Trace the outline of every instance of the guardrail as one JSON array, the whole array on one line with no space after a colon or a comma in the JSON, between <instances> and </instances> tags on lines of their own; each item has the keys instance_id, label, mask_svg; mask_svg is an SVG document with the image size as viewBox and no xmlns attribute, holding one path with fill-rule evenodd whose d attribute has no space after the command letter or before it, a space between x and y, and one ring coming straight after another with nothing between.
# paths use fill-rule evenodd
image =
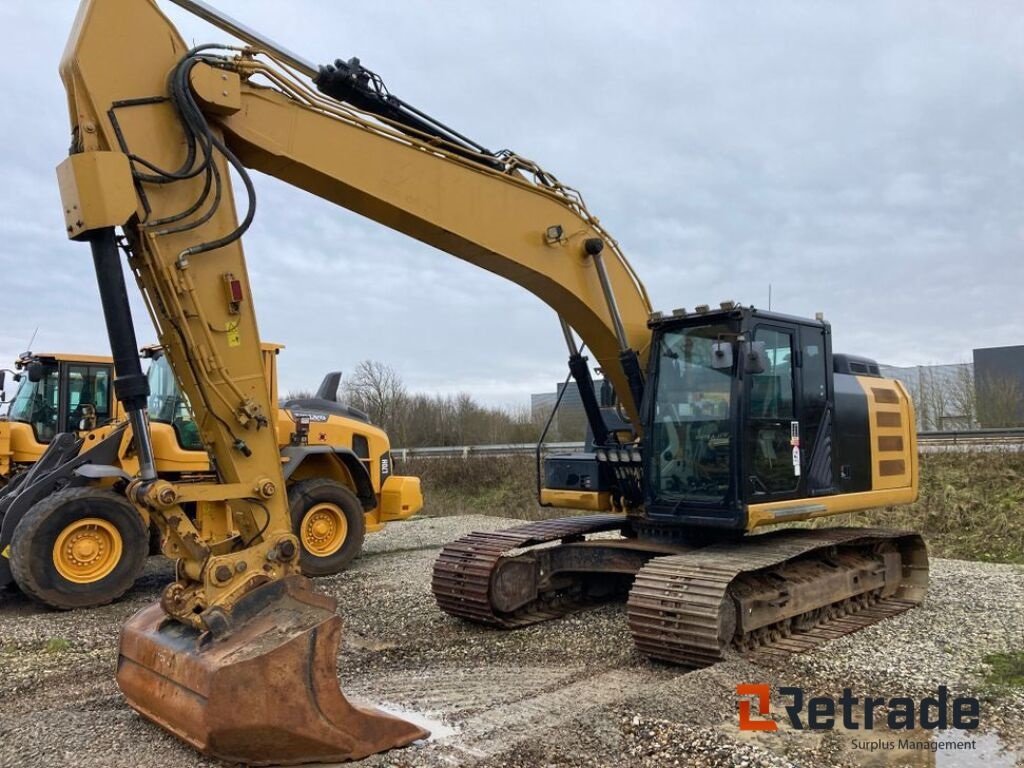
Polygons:
<instances>
[{"instance_id":1,"label":"guardrail","mask_svg":"<svg viewBox=\"0 0 1024 768\"><path fill-rule=\"evenodd\" d=\"M403 448L392 449L392 454L397 458L458 458L523 455L534 455L538 446L533 443L497 444ZM1024 442L1024 427L1003 429L990 429L920 432L917 436L919 444L939 446L955 445L964 446L1014 445ZM550 442L543 445L544 452L575 452L584 450L585 442Z\"/></svg>"},{"instance_id":2,"label":"guardrail","mask_svg":"<svg viewBox=\"0 0 1024 768\"><path fill-rule=\"evenodd\" d=\"M521 455L535 455L537 448L536 443L525 443L521 444L501 444L458 446L426 447L390 449L394 457L402 459L411 458L456 458ZM585 442L553 442L544 444L543 451L565 453L584 450Z\"/></svg>"}]
</instances>

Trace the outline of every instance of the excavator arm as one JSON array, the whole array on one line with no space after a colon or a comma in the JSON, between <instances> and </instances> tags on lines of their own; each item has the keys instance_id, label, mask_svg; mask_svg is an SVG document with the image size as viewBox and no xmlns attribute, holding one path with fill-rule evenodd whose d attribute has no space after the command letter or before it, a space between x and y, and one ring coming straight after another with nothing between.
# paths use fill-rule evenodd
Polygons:
<instances>
[{"instance_id":1,"label":"excavator arm","mask_svg":"<svg viewBox=\"0 0 1024 768\"><path fill-rule=\"evenodd\" d=\"M140 458L140 474L128 494L162 528L165 554L178 561L177 576L159 603L130 621L123 634L118 680L134 708L206 752L247 762L350 758L409 742L424 732L401 720L351 707L325 680L334 674L332 649L339 631L332 601L315 594L301 575L264 375L257 321L241 240L257 209L249 169L260 170L504 277L531 291L557 312L577 369L581 368L574 330L610 379L636 433L650 306L644 289L616 244L574 191L535 164L509 152L492 153L388 94L379 78L353 61L317 69L268 45L239 49L215 45L189 48L152 0L83 0L61 66L71 119L71 154L57 170L68 237L90 243L116 370L115 389L131 420ZM122 251L143 294L162 346L191 405L220 482L177 484L156 478L145 410L147 396L122 269ZM303 694L308 711L294 702L271 704L302 679L313 680ZM181 1L232 32L247 33L200 3ZM245 187L238 212L232 188L232 173ZM261 703L238 710L238 696Z\"/></svg>"}]
</instances>

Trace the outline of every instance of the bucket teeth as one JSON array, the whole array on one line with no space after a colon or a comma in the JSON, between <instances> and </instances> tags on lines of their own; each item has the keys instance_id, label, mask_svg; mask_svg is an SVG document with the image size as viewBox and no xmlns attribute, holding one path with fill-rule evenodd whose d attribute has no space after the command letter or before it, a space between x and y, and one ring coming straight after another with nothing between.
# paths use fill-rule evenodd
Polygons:
<instances>
[{"instance_id":1,"label":"bucket teeth","mask_svg":"<svg viewBox=\"0 0 1024 768\"><path fill-rule=\"evenodd\" d=\"M254 600L264 601L258 610L246 609L247 618L224 638L212 639L167 618L157 603L133 616L122 629L117 681L132 708L205 754L224 760L256 765L354 760L424 739L430 734L416 725L378 710L353 706L338 688L337 657L342 622L333 609L333 600L311 592L308 580L293 576L254 590Z\"/></svg>"}]
</instances>

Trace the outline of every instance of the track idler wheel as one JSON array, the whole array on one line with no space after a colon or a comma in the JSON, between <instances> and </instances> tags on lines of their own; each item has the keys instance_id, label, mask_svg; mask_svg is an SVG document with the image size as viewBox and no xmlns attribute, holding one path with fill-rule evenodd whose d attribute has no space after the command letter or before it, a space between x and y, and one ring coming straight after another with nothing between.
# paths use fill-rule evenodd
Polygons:
<instances>
[{"instance_id":1,"label":"track idler wheel","mask_svg":"<svg viewBox=\"0 0 1024 768\"><path fill-rule=\"evenodd\" d=\"M336 664L342 626L333 599L311 592L309 580L296 575L267 584L242 597L233 612L233 625L219 638L169 619L157 603L133 616L122 629L117 681L129 704L142 715L208 755L227 761L257 765L354 760L424 739L430 734L416 725L377 710L353 706L339 689Z\"/></svg>"}]
</instances>

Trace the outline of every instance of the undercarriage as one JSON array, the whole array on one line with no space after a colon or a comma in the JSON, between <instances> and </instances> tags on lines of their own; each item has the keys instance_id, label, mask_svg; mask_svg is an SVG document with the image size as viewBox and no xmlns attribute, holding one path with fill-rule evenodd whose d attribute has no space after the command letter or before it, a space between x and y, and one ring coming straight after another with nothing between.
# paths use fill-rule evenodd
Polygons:
<instances>
[{"instance_id":1,"label":"undercarriage","mask_svg":"<svg viewBox=\"0 0 1024 768\"><path fill-rule=\"evenodd\" d=\"M911 608L922 601L928 582L928 552L921 536L909 532L861 528L791 529L708 544L681 537L668 541L623 515L594 515L537 522L495 532L474 532L446 546L435 563L432 586L439 607L453 616L502 628L516 628L558 617L602 601L626 598L628 622L638 651L650 657L695 669L722 660L730 649L745 655L797 653Z\"/></svg>"}]
</instances>

